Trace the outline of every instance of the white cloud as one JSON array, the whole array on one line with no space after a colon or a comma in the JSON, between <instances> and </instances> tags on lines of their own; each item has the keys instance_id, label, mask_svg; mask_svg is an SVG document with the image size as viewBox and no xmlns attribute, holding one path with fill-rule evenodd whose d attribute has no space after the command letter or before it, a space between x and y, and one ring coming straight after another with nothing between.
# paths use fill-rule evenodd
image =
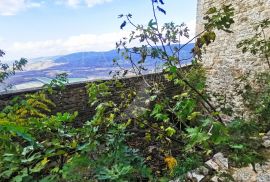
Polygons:
<instances>
[{"instance_id":1,"label":"white cloud","mask_svg":"<svg viewBox=\"0 0 270 182\"><path fill-rule=\"evenodd\" d=\"M88 7L92 7L98 4L101 4L113 1L111 0L85 0L85 4L86 3Z\"/></svg>"},{"instance_id":2,"label":"white cloud","mask_svg":"<svg viewBox=\"0 0 270 182\"><path fill-rule=\"evenodd\" d=\"M190 39L194 37L195 37L196 31L196 20L192 20L188 22L187 23L187 27L189 28L190 32L189 33ZM193 43L195 41L194 39ZM187 39L186 41L188 41Z\"/></svg>"},{"instance_id":3,"label":"white cloud","mask_svg":"<svg viewBox=\"0 0 270 182\"><path fill-rule=\"evenodd\" d=\"M41 7L44 2L43 1L39 3L37 2L31 2L26 4L26 8L37 8Z\"/></svg>"},{"instance_id":4,"label":"white cloud","mask_svg":"<svg viewBox=\"0 0 270 182\"><path fill-rule=\"evenodd\" d=\"M123 36L127 36L128 32L123 31L119 32L116 32L97 35L93 34L85 34L74 36L69 37L65 39L48 40L42 41L15 42L11 45L5 48L7 56L11 55L13 56L8 58L12 59L20 57L32 58L36 57L45 56L51 56L65 54L82 51L105 51L110 50L115 48L115 42L119 41Z\"/></svg>"},{"instance_id":5,"label":"white cloud","mask_svg":"<svg viewBox=\"0 0 270 182\"><path fill-rule=\"evenodd\" d=\"M115 48L115 42L119 41L123 37L128 37L130 31L118 31L120 32L115 32L102 34L98 35L92 34L84 34L73 36L67 37L63 39L59 39L38 41L14 42L1 48L7 53L6 56L9 59L17 59L21 57L32 58L43 56L52 56L66 54L75 52L86 51L105 51L110 50ZM194 20L186 23L190 30L190 38L194 38L195 34L196 21ZM181 43L186 43L189 39L183 37L181 40ZM135 42L131 46L137 45L139 43ZM0 39L1 42L1 36Z\"/></svg>"},{"instance_id":6,"label":"white cloud","mask_svg":"<svg viewBox=\"0 0 270 182\"><path fill-rule=\"evenodd\" d=\"M60 4L64 4L63 3L71 7L78 7L80 5L85 5L89 7L92 7L96 5L105 3L110 2L113 0L61 0L56 2L59 4L60 2Z\"/></svg>"},{"instance_id":7,"label":"white cloud","mask_svg":"<svg viewBox=\"0 0 270 182\"><path fill-rule=\"evenodd\" d=\"M36 8L41 6L41 3L39 2L33 2L30 0L1 0L0 3L0 15L5 16L9 16L14 15L23 10L30 8Z\"/></svg>"},{"instance_id":8,"label":"white cloud","mask_svg":"<svg viewBox=\"0 0 270 182\"><path fill-rule=\"evenodd\" d=\"M80 0L65 0L68 2L66 2L69 6L73 7L77 7L80 3Z\"/></svg>"}]
</instances>

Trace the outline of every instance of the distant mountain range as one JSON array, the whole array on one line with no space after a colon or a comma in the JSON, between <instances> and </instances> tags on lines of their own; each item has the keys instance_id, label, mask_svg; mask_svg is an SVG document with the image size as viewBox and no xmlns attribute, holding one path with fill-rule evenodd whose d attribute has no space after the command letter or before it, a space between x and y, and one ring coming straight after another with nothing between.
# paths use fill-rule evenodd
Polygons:
<instances>
[{"instance_id":1,"label":"distant mountain range","mask_svg":"<svg viewBox=\"0 0 270 182\"><path fill-rule=\"evenodd\" d=\"M43 57L32 59L30 59L24 71L20 72L13 76L8 80L8 84L17 85L22 85L23 89L27 84L32 86L36 84L36 85L40 85L41 80L45 80L42 78L46 78L50 79L53 78L56 74L64 72L68 73L69 77L73 79L78 81L83 80L89 80L106 78L110 78L109 72L119 69L115 66L113 66L113 59L116 59L120 61L121 66L128 68L131 66L128 62L121 59L116 50L110 50L112 51L100 52L79 52L71 54L59 56ZM186 46L181 52L181 58L184 59L192 57L191 51L195 44L191 43ZM145 63L150 73L154 68L155 62L161 63L160 60L147 59L146 63ZM133 58L137 61L140 59L138 55ZM185 61L190 63L190 60ZM170 49L167 46L166 49ZM20 89L21 87L17 88Z\"/></svg>"}]
</instances>

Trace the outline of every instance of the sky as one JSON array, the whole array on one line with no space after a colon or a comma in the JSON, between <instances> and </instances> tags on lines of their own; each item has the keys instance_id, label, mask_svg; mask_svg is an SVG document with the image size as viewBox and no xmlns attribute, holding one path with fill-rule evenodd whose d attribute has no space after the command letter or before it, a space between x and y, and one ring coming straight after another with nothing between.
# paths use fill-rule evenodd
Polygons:
<instances>
[{"instance_id":1,"label":"sky","mask_svg":"<svg viewBox=\"0 0 270 182\"><path fill-rule=\"evenodd\" d=\"M133 16L133 21L137 24L147 24L152 17L151 6L151 0L0 0L0 20L1 24L0 33L0 48L6 52L5 60L11 60L18 59L22 57L30 59L32 58L61 55L83 51L107 51L115 48L115 42L121 39L121 37L126 36L131 29L129 25L123 30L119 29L122 21L116 17L120 14L126 14L131 13ZM161 23L170 22L172 21L179 24L185 22L191 30L192 35L195 31L196 7L197 0L162 0L166 3L163 8L167 11L167 16L159 13L158 17Z\"/></svg>"}]
</instances>

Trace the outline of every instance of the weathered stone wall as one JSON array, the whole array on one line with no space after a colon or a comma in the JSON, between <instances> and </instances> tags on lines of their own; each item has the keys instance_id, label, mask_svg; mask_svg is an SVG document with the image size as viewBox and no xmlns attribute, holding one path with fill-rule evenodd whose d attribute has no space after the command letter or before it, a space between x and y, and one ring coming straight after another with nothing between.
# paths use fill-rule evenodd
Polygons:
<instances>
[{"instance_id":1,"label":"weathered stone wall","mask_svg":"<svg viewBox=\"0 0 270 182\"><path fill-rule=\"evenodd\" d=\"M95 108L91 108L88 103L89 102L86 87L86 85L91 82L83 82L81 83L71 84L66 86L65 90L53 95L49 95L49 98L56 104L56 108L52 108L52 114L59 112L68 112L72 113L78 111L79 114L77 118L77 122L81 123L91 119L91 118L95 112ZM115 101L113 102L118 103L123 99L120 96L122 92L129 88L133 89L139 94L143 94L145 89L148 86L142 77L132 77L119 80L123 83L123 88L120 89L115 87L112 84L112 95L103 99ZM172 82L167 82L162 74L158 73L159 74L150 74L145 76L145 80L149 83L157 80L164 85L166 94L172 94L180 91L179 87L175 86ZM0 110L4 108L10 101L10 100L16 96L20 96L22 97L26 94L37 92L40 89L29 89L31 90L19 91L11 93L1 94L0 97ZM139 103L135 103L135 98L133 105Z\"/></svg>"},{"instance_id":2,"label":"weathered stone wall","mask_svg":"<svg viewBox=\"0 0 270 182\"><path fill-rule=\"evenodd\" d=\"M236 45L242 40L251 37L254 33L253 27L254 23L266 18L270 18L270 0L198 0L197 13L197 34L203 29L203 14L211 7L220 7L225 4L225 5L232 4L235 9L235 14L234 18L235 22L232 27L233 33L229 34L221 31L217 32L217 38L215 42L208 47L206 52L203 56L203 63L207 71L208 79L208 89L214 92L222 95L226 97L227 101L232 103L234 112L239 116L246 115L246 113L242 103L242 98L237 95L234 89L234 85L241 76L248 72L261 71L266 69L267 65L263 65L261 60L249 54L242 54L241 50L236 48Z\"/></svg>"},{"instance_id":3,"label":"weathered stone wall","mask_svg":"<svg viewBox=\"0 0 270 182\"><path fill-rule=\"evenodd\" d=\"M212 95L217 96L211 102L217 106L224 107L219 103L223 103L218 99L217 95L223 96L225 105L225 107L232 107L232 113L234 117L237 116L249 118L249 111L244 106L243 99L239 93L237 93L237 86L239 84L238 90L241 90L243 85L238 79L250 72L250 79L255 72L260 72L269 69L265 59L264 60L258 56L253 56L250 54L243 54L241 49L237 49L237 44L242 40L252 37L255 33L253 28L255 23L267 18L270 18L270 0L198 0L197 9L197 24L196 31L198 35L203 29L203 17L205 13L209 8L214 7L220 8L223 5L227 5L231 4L235 10L234 23L231 28L234 33L228 33L220 31L216 32L217 36L216 41L207 48L203 56L203 64L206 69L207 77L207 88ZM255 166L250 166L243 168L235 169L228 165L226 165L228 173L234 178L234 181L251 182L270 182L269 143L269 131L264 138L263 146L268 147L268 150L265 151L266 155L266 163L263 165L256 164ZM229 164L227 159L221 157L218 161L217 158L217 153L208 163L214 162L214 165L227 160L225 164ZM208 181L225 181L216 176ZM231 117L224 117L224 119L231 119ZM269 37L270 32L266 33Z\"/></svg>"}]
</instances>

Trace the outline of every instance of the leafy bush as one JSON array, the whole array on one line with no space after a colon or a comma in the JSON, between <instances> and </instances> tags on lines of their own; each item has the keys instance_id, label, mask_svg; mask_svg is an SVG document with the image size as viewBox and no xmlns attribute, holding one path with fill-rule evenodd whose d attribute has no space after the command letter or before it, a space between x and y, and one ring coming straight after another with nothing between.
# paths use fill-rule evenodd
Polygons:
<instances>
[{"instance_id":1,"label":"leafy bush","mask_svg":"<svg viewBox=\"0 0 270 182\"><path fill-rule=\"evenodd\" d=\"M113 181L126 181L130 179L148 177L150 176L151 172L144 164L143 158L141 158L136 150L129 147L125 144L125 138L129 135L125 129L127 124L115 124L113 112L107 115L103 112L114 105L110 102L97 105L97 112L91 121L86 122L81 128L75 128L71 125L78 113L71 114L67 113L48 116L50 111L49 107L55 105L49 100L45 93L53 90L53 84L51 84L43 90L35 94L28 95L19 102L19 98L15 98L12 105L6 107L0 114L0 127L1 133L0 144L1 148L0 177L1 180L21 181L31 181L35 180L48 181L79 181L82 179L88 180L92 179L103 180L109 179ZM63 83L57 79L51 83ZM92 97L94 104L97 97Z\"/></svg>"},{"instance_id":2,"label":"leafy bush","mask_svg":"<svg viewBox=\"0 0 270 182\"><path fill-rule=\"evenodd\" d=\"M60 75L42 90L34 94L27 95L23 98L16 98L4 109L0 113L0 181L7 181L144 181L167 181L175 177L184 179L187 172L198 167L215 152L222 152L228 156L233 166L242 166L261 161L263 157L259 156L261 127L259 122L237 119L229 123L225 123L205 92L205 72L200 63L203 48L213 42L216 36L215 30L220 30L230 33L230 26L233 22L233 7L224 5L221 9L212 8L208 11L206 17L205 30L193 39L198 38L193 51L194 59L191 67L182 68L181 50L188 44L180 45L181 37L188 37L189 30L184 24L178 25L169 22L160 28L156 14L160 12L166 14L162 6L165 2L161 1L152 1L154 19L150 20L147 26L133 24L131 14L118 16L125 19L121 26L122 29L130 23L135 29L128 38L123 38L117 45L117 50L132 66L132 70L117 71L115 76L124 76L130 71L141 76L147 87L140 93L132 88L124 89L124 85L117 79L106 82L99 82L91 83L86 87L89 97L89 105L95 108L95 114L80 127L72 127L78 113L58 113L52 116L51 111L55 105L49 98L49 94L55 94L59 91L59 87L63 89L66 79L65 75ZM147 61L147 57L163 60L163 74L149 82L142 73L146 69L144 65ZM269 80L263 84L265 92L259 95L255 92L256 98L262 106L255 110L258 117L267 117L269 104L268 94ZM179 88L172 93L168 93L160 79L164 79ZM112 98L112 87L118 89L120 98L116 103ZM131 48L127 45L133 41L139 41L142 45ZM141 60L134 62L133 54L140 55ZM136 147L131 143L135 139ZM252 88L249 94L253 94ZM115 65L120 65L115 61Z\"/></svg>"},{"instance_id":3,"label":"leafy bush","mask_svg":"<svg viewBox=\"0 0 270 182\"><path fill-rule=\"evenodd\" d=\"M241 80L244 85L244 89L240 92L243 97L245 101L245 104L252 114L251 115L252 119L256 121L261 124L261 128L266 131L270 129L270 87L270 78L269 69L254 73L254 75L250 74L245 75ZM254 55L258 55L261 58L265 58L261 60L266 62L270 69L269 55L270 57L270 37L267 37L266 32L270 30L270 19L265 19L256 24L254 28L256 32L254 36L250 38L244 40L240 42L237 46L238 48L242 48L242 52L245 53L249 52Z\"/></svg>"}]
</instances>

